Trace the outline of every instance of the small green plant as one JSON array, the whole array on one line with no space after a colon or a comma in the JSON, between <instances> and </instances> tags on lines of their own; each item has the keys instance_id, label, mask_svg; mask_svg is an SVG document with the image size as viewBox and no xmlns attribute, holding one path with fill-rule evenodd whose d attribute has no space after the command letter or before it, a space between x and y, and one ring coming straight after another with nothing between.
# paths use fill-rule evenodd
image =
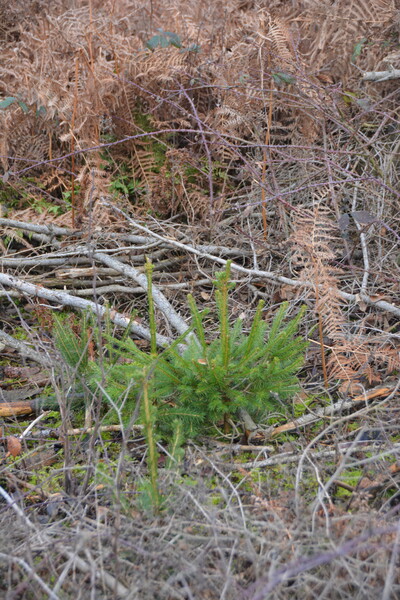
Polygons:
<instances>
[{"instance_id":1,"label":"small green plant","mask_svg":"<svg viewBox=\"0 0 400 600\"><path fill-rule=\"evenodd\" d=\"M197 44L191 44L187 47L182 47L182 42L180 38L177 34L173 32L165 31L160 28L157 34L151 37L146 43L146 47L151 50L155 50L159 48L167 48L171 46L181 49L181 51L185 51L198 53L200 50L200 46Z\"/></svg>"},{"instance_id":2,"label":"small green plant","mask_svg":"<svg viewBox=\"0 0 400 600\"><path fill-rule=\"evenodd\" d=\"M54 316L54 331L56 344L63 358L68 365L75 369L76 373L83 375L87 373L90 367L89 354L88 350L89 346L89 337L90 339L89 329L92 325L92 320L89 314L84 313L79 324L79 332L76 331L77 327L72 325L65 317Z\"/></svg>"},{"instance_id":3,"label":"small green plant","mask_svg":"<svg viewBox=\"0 0 400 600\"><path fill-rule=\"evenodd\" d=\"M150 328L152 332L152 350L150 354L139 350L130 338L120 341L110 338L110 346L124 358L124 363L116 362L109 369L106 390L115 405L124 397L123 412L129 418L140 387L139 383L144 368L151 368L152 374L148 392L157 408L157 429L168 437L173 437L179 423L179 438L184 439L209 431L212 426L221 424L228 429L230 419L236 419L240 409L244 409L257 419L278 408L282 411L282 406L298 389L297 373L303 362L306 342L295 335L304 310L300 311L296 317L285 324L284 319L288 308L287 303L283 303L274 319L267 335L268 325L262 318L263 302L258 305L251 329L247 334L243 332L243 322L239 318L231 327L228 316L228 295L233 285L230 281L230 262L226 269L217 275L216 288L219 329L218 337L210 342L203 321L209 310L199 311L191 294L188 298L192 319L191 329L158 355L155 346L155 324L150 296ZM131 402L123 393L129 386ZM185 337L189 338L183 351L181 347Z\"/></svg>"},{"instance_id":4,"label":"small green plant","mask_svg":"<svg viewBox=\"0 0 400 600\"><path fill-rule=\"evenodd\" d=\"M115 195L122 194L131 199L134 199L138 195L143 194L144 188L139 180L134 178L131 173L129 173L126 165L123 165L120 169L118 175L111 182L109 188L112 193L113 191Z\"/></svg>"},{"instance_id":5,"label":"small green plant","mask_svg":"<svg viewBox=\"0 0 400 600\"><path fill-rule=\"evenodd\" d=\"M146 42L146 46L151 50L155 50L157 48L166 48L170 46L181 48L182 44L180 38L177 34L173 32L165 31L163 29L159 29L159 34L155 35L150 39Z\"/></svg>"},{"instance_id":6,"label":"small green plant","mask_svg":"<svg viewBox=\"0 0 400 600\"><path fill-rule=\"evenodd\" d=\"M67 189L62 192L62 198L64 202L63 210L64 212L68 211L71 207L72 201L72 191L71 189ZM75 184L74 189L74 194L77 195L80 193L80 186Z\"/></svg>"},{"instance_id":7,"label":"small green plant","mask_svg":"<svg viewBox=\"0 0 400 600\"><path fill-rule=\"evenodd\" d=\"M171 404L169 411L160 411L160 417L165 423L172 414L182 419L188 435L192 436L205 430L214 424L223 423L226 429L230 418L235 420L240 409L244 409L256 418L262 417L294 394L298 388L297 372L303 361L306 343L295 335L303 310L289 324L283 325L287 304L281 306L266 337L268 325L262 318L263 301L259 303L249 334L243 333L243 322L239 318L231 327L228 317L228 295L232 285L230 281L230 262L225 270L217 275L216 288L216 299L218 311L219 335L214 341L208 342L203 320L208 311L199 312L192 296L188 298L195 330L197 337L192 336L185 351L181 355L175 350L170 352L164 368L157 369L155 380L158 397Z\"/></svg>"},{"instance_id":8,"label":"small green plant","mask_svg":"<svg viewBox=\"0 0 400 600\"><path fill-rule=\"evenodd\" d=\"M87 338L84 333L78 346L65 328L58 328L58 344L69 364L75 364L82 376L85 371L87 384L94 389L100 380L110 407L115 407L126 421L130 420L139 395L143 395L143 372L152 373L146 380L146 392L155 412L145 417L142 409L142 422L151 422L151 427L165 438L173 440L174 455L178 461L180 447L185 439L208 432L217 424L229 429L230 420L237 418L242 408L257 420L278 409L281 413L298 388L297 373L303 362L307 343L295 334L304 311L303 307L294 319L285 322L288 306L286 302L281 305L270 327L262 317L264 302L259 303L250 330L246 334L243 330L243 320L237 319L232 326L229 322L228 308L229 292L233 286L230 280L230 261L224 270L216 275L216 294L219 330L216 338L211 341L203 323L209 309L200 311L191 295L187 296L192 318L191 327L168 348L158 353L156 345L156 326L151 288L151 264L147 264L151 344L151 353L141 351L129 337L119 340L105 333L107 353L101 371L87 356L84 350L87 345Z\"/></svg>"},{"instance_id":9,"label":"small green plant","mask_svg":"<svg viewBox=\"0 0 400 600\"><path fill-rule=\"evenodd\" d=\"M64 214L69 207L62 206L53 203L49 201L44 198L33 198L30 203L32 209L38 214L42 214L46 212L55 216L56 217Z\"/></svg>"}]
</instances>

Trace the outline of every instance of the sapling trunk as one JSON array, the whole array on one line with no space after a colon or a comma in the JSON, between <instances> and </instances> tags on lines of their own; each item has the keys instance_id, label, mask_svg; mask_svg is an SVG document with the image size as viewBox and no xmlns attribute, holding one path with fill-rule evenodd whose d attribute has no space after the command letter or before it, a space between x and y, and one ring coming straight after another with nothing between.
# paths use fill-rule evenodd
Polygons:
<instances>
[{"instance_id":1,"label":"sapling trunk","mask_svg":"<svg viewBox=\"0 0 400 600\"><path fill-rule=\"evenodd\" d=\"M158 453L155 438L155 427L156 423L155 408L149 396L149 383L147 369L144 370L143 385L143 396L142 400L143 404L143 414L144 430L147 444L148 456L148 464L150 480L151 494L151 499L154 510L158 513L161 503L161 498L158 486Z\"/></svg>"}]
</instances>

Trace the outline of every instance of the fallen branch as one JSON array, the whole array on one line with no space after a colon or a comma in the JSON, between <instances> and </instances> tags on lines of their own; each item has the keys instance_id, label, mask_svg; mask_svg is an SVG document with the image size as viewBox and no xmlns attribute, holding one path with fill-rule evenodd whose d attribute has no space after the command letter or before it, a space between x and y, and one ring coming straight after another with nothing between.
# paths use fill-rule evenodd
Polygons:
<instances>
[{"instance_id":1,"label":"fallen branch","mask_svg":"<svg viewBox=\"0 0 400 600\"><path fill-rule=\"evenodd\" d=\"M21 221L14 220L5 218L0 218L0 226L16 228L20 229L48 235L51 236L65 236L63 235L82 237L83 233L79 231L53 225L43 225Z\"/></svg>"},{"instance_id":2,"label":"fallen branch","mask_svg":"<svg viewBox=\"0 0 400 600\"><path fill-rule=\"evenodd\" d=\"M83 572L94 576L100 582L104 581L106 585L111 591L112 594L119 598L132 597L137 597L137 590L132 586L128 589L113 576L104 570L104 568L99 569L93 561L89 564L75 553L61 547L57 547L58 549L64 557L70 559L71 563L71 570L75 568Z\"/></svg>"},{"instance_id":3,"label":"fallen branch","mask_svg":"<svg viewBox=\"0 0 400 600\"><path fill-rule=\"evenodd\" d=\"M197 256L208 259L212 261L225 266L228 261L218 256L210 254L187 244L162 236L153 232L145 226L139 224L122 210L103 200L103 204L111 208L126 218L132 226L165 243L171 246L179 248ZM294 280L277 274L273 272L247 268L232 262L231 269L251 276L269 280L295 287L315 288L315 284L309 281L304 281ZM368 305L375 307L393 314L400 317L400 308L383 300L379 300L375 301L366 294L352 294L339 290L338 291L339 296L345 300L350 302L357 303L361 301Z\"/></svg>"},{"instance_id":4,"label":"fallen branch","mask_svg":"<svg viewBox=\"0 0 400 600\"><path fill-rule=\"evenodd\" d=\"M147 234L147 237L122 234L124 239L131 241L139 241L142 243L151 243L151 240L157 240L168 246L176 247L189 253L204 258L208 259L224 266L228 261L209 252L218 251L231 254L233 250L217 246L212 246L200 245L196 247L181 242L158 234L152 231L148 228L138 223L123 211L105 200L102 200L103 204L111 208L116 212L122 215L131 225ZM231 267L232 269L245 274L262 279L266 279L294 287L315 287L313 283L309 281L300 281L278 275L273 272L247 268L232 262ZM49 235L78 235L83 236L82 232L76 232L69 229L28 223L0 218L0 225L12 226ZM349 302L357 303L361 301L368 305L393 314L400 318L400 307L392 304L383 300L374 300L366 294L352 294L339 290L338 292L340 297ZM116 234L106 234L106 237L113 239L122 239ZM81 245L78 251L82 251ZM9 261L15 259L6 259Z\"/></svg>"},{"instance_id":5,"label":"fallen branch","mask_svg":"<svg viewBox=\"0 0 400 600\"><path fill-rule=\"evenodd\" d=\"M46 411L59 410L59 400L54 396L37 396L33 398L25 400L0 400L0 417L11 417L41 413L41 411ZM84 393L75 392L74 394L68 395L68 400L71 405L78 403L82 406Z\"/></svg>"},{"instance_id":6,"label":"fallen branch","mask_svg":"<svg viewBox=\"0 0 400 600\"><path fill-rule=\"evenodd\" d=\"M0 402L0 417L11 417L29 415L38 412L42 408L36 400L19 400L21 401L7 402Z\"/></svg>"},{"instance_id":7,"label":"fallen branch","mask_svg":"<svg viewBox=\"0 0 400 600\"><path fill-rule=\"evenodd\" d=\"M335 414L352 408L355 404L368 401L375 398L388 395L396 391L400 384L396 386L388 387L383 387L371 390L350 400L344 401L340 401L336 403L319 409L310 414L307 414L295 420L280 426L270 428L265 435L266 439L271 439L285 432L296 430L303 426L308 425L322 419L331 419Z\"/></svg>"},{"instance_id":8,"label":"fallen branch","mask_svg":"<svg viewBox=\"0 0 400 600\"><path fill-rule=\"evenodd\" d=\"M150 341L151 337L148 329L126 317L114 310L94 302L73 296L65 292L59 290L55 291L40 286L25 282L15 277L0 272L0 284L16 289L29 296L38 297L63 306L70 306L82 310L89 310L100 317L108 315L113 323L124 328L130 327L130 330L136 335ZM157 344L162 347L168 347L171 343L170 338L157 333Z\"/></svg>"},{"instance_id":9,"label":"fallen branch","mask_svg":"<svg viewBox=\"0 0 400 600\"><path fill-rule=\"evenodd\" d=\"M400 69L390 69L386 71L377 71L365 72L362 79L364 81L368 81L379 82L388 80L400 78Z\"/></svg>"},{"instance_id":10,"label":"fallen branch","mask_svg":"<svg viewBox=\"0 0 400 600\"><path fill-rule=\"evenodd\" d=\"M38 352L26 343L20 340L18 340L9 335L2 330L0 330L0 339L5 346L11 347L18 351L21 355L26 357L46 367L52 367L56 364L52 359Z\"/></svg>"},{"instance_id":11,"label":"fallen branch","mask_svg":"<svg viewBox=\"0 0 400 600\"><path fill-rule=\"evenodd\" d=\"M120 261L101 252L94 252L92 256L94 260L99 261L118 272L135 281L147 292L148 288L147 279L146 275L143 274L133 267L125 264ZM188 327L187 323L178 315L164 295L153 285L152 292L154 302L163 313L167 319L180 335L187 331Z\"/></svg>"},{"instance_id":12,"label":"fallen branch","mask_svg":"<svg viewBox=\"0 0 400 600\"><path fill-rule=\"evenodd\" d=\"M256 460L245 463L241 462L228 463L224 461L218 461L218 467L222 466L231 470L239 467L245 469L263 468L280 464L287 464L300 462L303 457L303 452L289 452L279 454L263 460ZM306 455L313 460L330 458L344 455L348 456L353 452L360 452L360 443L352 443L351 445L339 446L332 450L326 450L310 452ZM393 455L396 451L400 450L400 443L394 443L390 449L377 453L376 454L377 442L366 444L362 442L362 451L366 453L372 451L376 452L374 456L363 459L357 461L357 466L373 462L380 458ZM350 468L354 465L348 464L347 467Z\"/></svg>"},{"instance_id":13,"label":"fallen branch","mask_svg":"<svg viewBox=\"0 0 400 600\"><path fill-rule=\"evenodd\" d=\"M93 240L112 241L123 241L135 244L134 248L129 248L136 250L151 250L155 247L162 245L167 248L168 244L164 244L159 240L155 240L153 235L143 236L124 233L102 232L95 231L93 234ZM12 220L13 219L0 218L0 226L11 227L43 234L49 237L66 235L78 237L82 237L84 232L44 224L40 225L27 222ZM235 255L251 255L252 251L241 248L234 248L218 245L208 245L200 244L196 247L203 252L217 252L228 256Z\"/></svg>"}]
</instances>

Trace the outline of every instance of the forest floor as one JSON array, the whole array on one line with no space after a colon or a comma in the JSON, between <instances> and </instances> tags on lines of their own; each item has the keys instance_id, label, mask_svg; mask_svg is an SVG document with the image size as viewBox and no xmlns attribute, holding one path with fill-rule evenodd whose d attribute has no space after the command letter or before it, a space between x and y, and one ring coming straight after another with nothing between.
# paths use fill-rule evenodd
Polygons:
<instances>
[{"instance_id":1,"label":"forest floor","mask_svg":"<svg viewBox=\"0 0 400 600\"><path fill-rule=\"evenodd\" d=\"M399 536L400 408L399 90L399 9L392 0L268 2L176 0L164 6L154 1L18 0L10 4L0 0L0 130L0 592L6 600L56 599L225 600L394 599L400 596ZM217 347L225 368L236 347L234 323L251 339L255 321L267 330L259 348L281 338L273 326L284 305L283 332L301 312L296 339L306 342L295 372L284 370L293 355L290 334L275 363L247 352L249 383L230 373L232 393L242 389L246 410L239 404L192 434L168 435L167 410L179 408L187 375L176 379L176 393L162 400L153 385L164 354L179 365L196 314L191 298L204 314L194 329L204 353L189 370L219 374ZM198 417L200 397L215 405L215 388L200 374L201 395L192 397L193 411ZM265 367L265 398L250 386L251 376ZM132 374L137 365L149 365L140 385ZM221 273L230 271L230 285L221 289ZM298 383L289 395L293 375Z\"/></svg>"}]
</instances>

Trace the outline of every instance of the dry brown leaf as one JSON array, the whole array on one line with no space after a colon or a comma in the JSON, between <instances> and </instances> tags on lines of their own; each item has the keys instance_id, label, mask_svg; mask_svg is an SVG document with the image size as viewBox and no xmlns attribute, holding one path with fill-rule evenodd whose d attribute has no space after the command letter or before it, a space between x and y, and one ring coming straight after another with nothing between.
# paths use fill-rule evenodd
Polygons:
<instances>
[{"instance_id":1,"label":"dry brown leaf","mask_svg":"<svg viewBox=\"0 0 400 600\"><path fill-rule=\"evenodd\" d=\"M13 436L8 436L7 439L7 446L8 456L10 455L14 457L20 455L22 451L22 447L21 442L17 437Z\"/></svg>"}]
</instances>

